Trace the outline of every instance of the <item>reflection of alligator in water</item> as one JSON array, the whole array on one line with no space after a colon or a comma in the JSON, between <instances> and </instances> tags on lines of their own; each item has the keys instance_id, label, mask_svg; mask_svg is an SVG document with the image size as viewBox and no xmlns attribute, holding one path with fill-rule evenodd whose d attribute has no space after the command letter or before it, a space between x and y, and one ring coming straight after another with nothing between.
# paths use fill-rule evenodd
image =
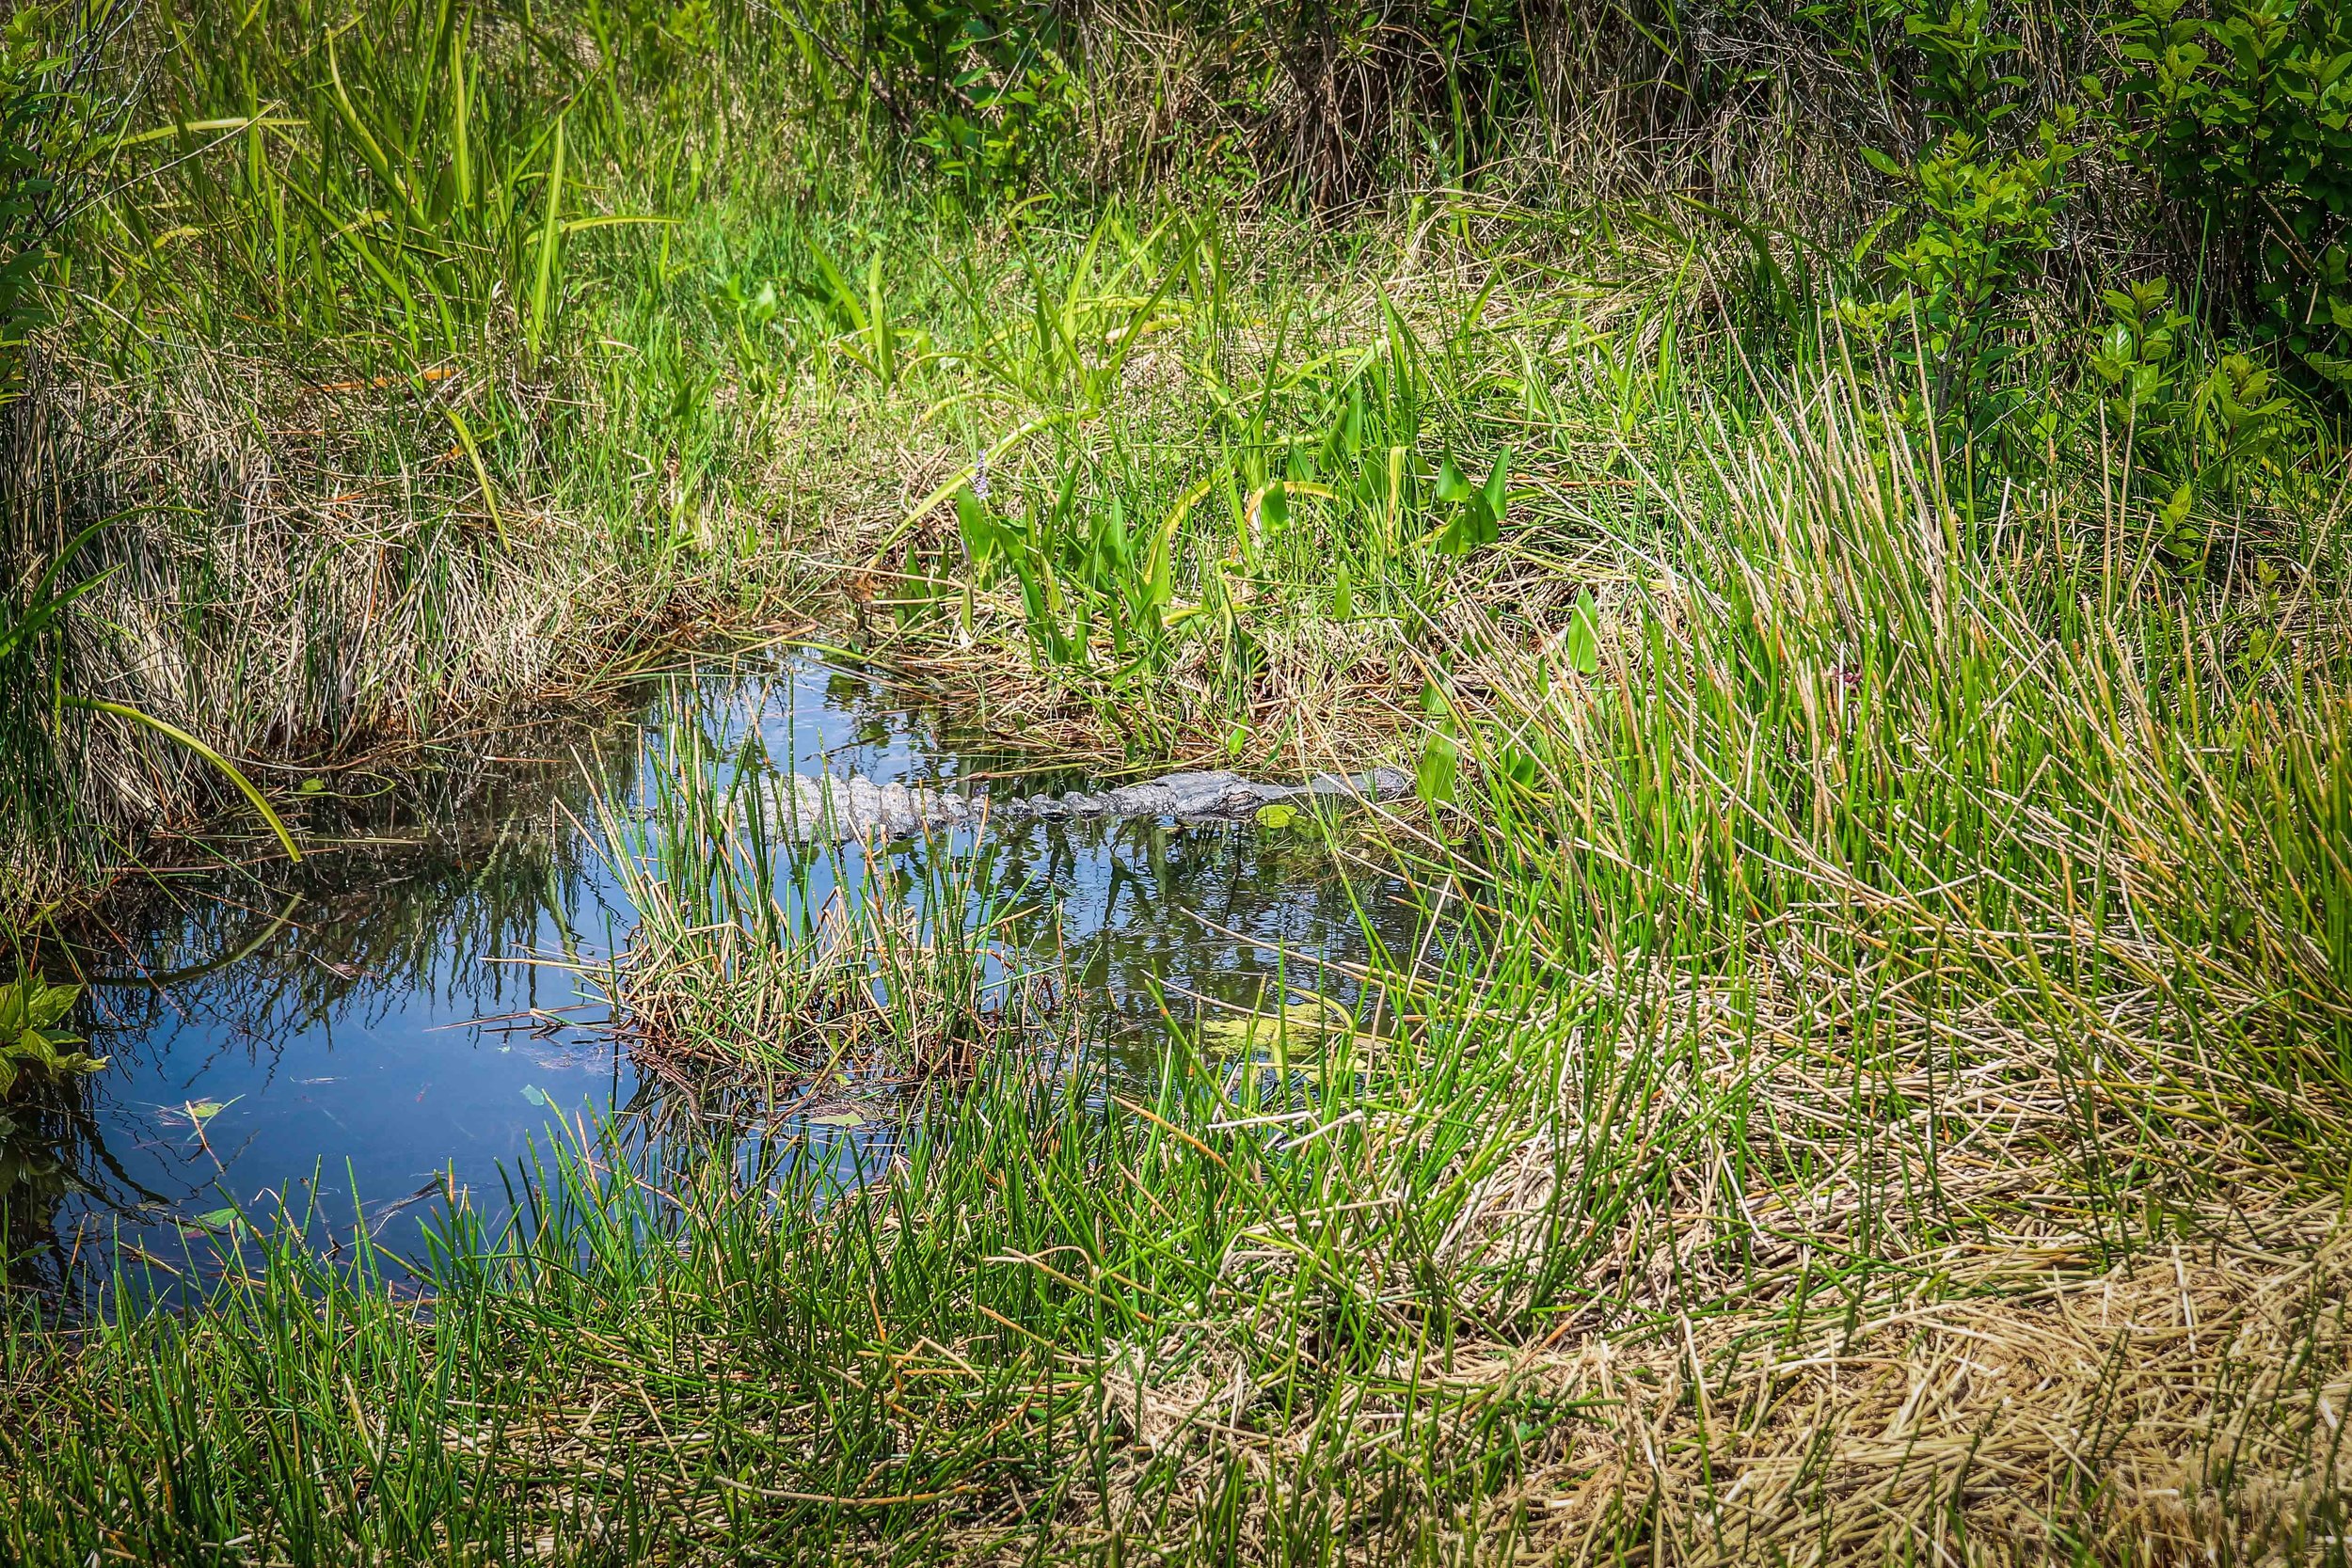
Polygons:
<instances>
[{"instance_id":1,"label":"reflection of alligator in water","mask_svg":"<svg viewBox=\"0 0 2352 1568\"><path fill-rule=\"evenodd\" d=\"M1103 817L1174 817L1185 820L1241 819L1273 804L1324 800L1389 800L1409 791L1410 777L1393 768L1377 768L1358 775L1317 774L1302 784L1287 785L1252 781L1225 771L1184 771L1097 793L1073 790L1061 795L990 797L894 783L879 784L864 777L791 775L788 793L777 791L777 817L796 836L869 837L909 834L933 828L976 824L984 818L1019 820Z\"/></svg>"}]
</instances>

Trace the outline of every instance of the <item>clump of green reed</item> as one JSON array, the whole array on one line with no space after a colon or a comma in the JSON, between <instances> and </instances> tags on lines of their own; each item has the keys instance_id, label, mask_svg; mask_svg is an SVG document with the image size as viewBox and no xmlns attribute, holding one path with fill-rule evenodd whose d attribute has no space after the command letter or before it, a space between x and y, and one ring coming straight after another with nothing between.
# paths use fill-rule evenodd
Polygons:
<instances>
[{"instance_id":1,"label":"clump of green reed","mask_svg":"<svg viewBox=\"0 0 2352 1568\"><path fill-rule=\"evenodd\" d=\"M1969 520L1909 441L1877 438L1851 384L1833 380L1743 439L1742 458L1687 488L1678 536L1611 596L1581 668L1565 640L1485 665L1490 694L1449 699L1476 738L1508 862L1497 879L1529 895L1528 913L1583 963L1614 963L1635 951L1739 968L1757 928L1805 938L1830 900L1857 964L1883 942L1888 960L1967 966L1986 987L2028 984L2028 1010L2087 1008L2109 986L2153 1002L2184 1037L2210 1026L2309 1091L2339 1080L2332 1062L2351 1017L2346 887L2329 847L2352 810L2333 757L2344 739L2347 625L2334 540L2318 533L2300 562L2271 547L2233 564L2226 585L2168 569L2166 519L2154 506L2083 518L2029 506Z\"/></svg>"},{"instance_id":2,"label":"clump of green reed","mask_svg":"<svg viewBox=\"0 0 2352 1568\"><path fill-rule=\"evenodd\" d=\"M1037 982L1002 945L1002 927L1013 914L991 887L985 847L961 849L942 840L900 847L798 837L791 775L776 773L755 741L722 752L696 724L671 725L642 766L643 811L604 816L603 835L613 868L638 916L627 951L596 977L641 1061L691 1081L765 1083L771 1095L806 1094L854 1077L890 1080L972 1069L1005 1033L1025 1030Z\"/></svg>"}]
</instances>

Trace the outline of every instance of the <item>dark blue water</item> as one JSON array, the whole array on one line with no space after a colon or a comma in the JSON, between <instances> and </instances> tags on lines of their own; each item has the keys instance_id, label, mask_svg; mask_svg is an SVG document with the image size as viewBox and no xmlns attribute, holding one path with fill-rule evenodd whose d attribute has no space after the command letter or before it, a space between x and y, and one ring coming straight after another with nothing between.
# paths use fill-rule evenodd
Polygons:
<instances>
[{"instance_id":1,"label":"dark blue water","mask_svg":"<svg viewBox=\"0 0 2352 1568\"><path fill-rule=\"evenodd\" d=\"M170 870L126 893L72 948L43 956L52 976L93 979L78 1023L110 1065L70 1093L21 1099L0 1114L0 1192L16 1275L55 1279L117 1256L172 1271L199 1267L227 1214L314 1210L327 1236L362 1225L395 1248L454 1190L495 1214L519 1160L605 1121L660 1117L675 1089L637 1066L584 974L625 948L636 921L598 822L657 835L650 784L690 727L721 760L755 743L766 767L930 782L988 778L997 791L1067 783L995 747L957 742L954 715L907 711L877 682L810 659L674 682L622 723L541 726L421 754L405 779L338 778L310 796L304 830L316 847L304 865ZM1391 879L1341 876L1319 839L1248 826L1054 822L989 826L978 873L994 904L1036 911L1021 927L1103 1051L1148 1073L1166 1018L1200 996L1264 1006L1283 990L1343 992L1348 983L1311 960L1361 961L1366 921L1389 942L1409 942L1413 917ZM813 898L865 867L861 853L813 849L793 871ZM899 847L894 855L972 853L971 834L943 845ZM375 796L430 804L377 813Z\"/></svg>"}]
</instances>

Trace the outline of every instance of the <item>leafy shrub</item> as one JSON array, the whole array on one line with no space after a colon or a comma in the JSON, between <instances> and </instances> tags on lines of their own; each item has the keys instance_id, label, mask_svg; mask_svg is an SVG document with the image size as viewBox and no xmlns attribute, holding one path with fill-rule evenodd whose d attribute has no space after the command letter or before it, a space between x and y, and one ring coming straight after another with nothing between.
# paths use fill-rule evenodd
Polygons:
<instances>
[{"instance_id":1,"label":"leafy shrub","mask_svg":"<svg viewBox=\"0 0 2352 1568\"><path fill-rule=\"evenodd\" d=\"M1077 79L1064 53L1068 46L1058 8L1032 0L1007 5L965 4L959 0L889 0L859 11L855 52L864 85L915 142L930 150L939 169L984 193L1017 190L1044 152L1071 139L1080 103Z\"/></svg>"},{"instance_id":2,"label":"leafy shrub","mask_svg":"<svg viewBox=\"0 0 2352 1568\"><path fill-rule=\"evenodd\" d=\"M1994 434L2010 410L2004 366L2014 356L2024 325L2015 305L2026 284L2040 279L2043 261L2056 243L2056 225L2071 194L2065 171L2082 149L2066 138L2073 118L2063 115L2040 126L2037 147L1993 156L1975 134L1955 130L1908 170L1880 152L1871 158L1883 170L1911 185L1915 202L1913 237L1886 259L1900 292L1874 308L1874 317L1912 328L1913 353L1897 356L1919 372L1905 387L1924 386L1927 405L1915 411L1969 441Z\"/></svg>"},{"instance_id":3,"label":"leafy shrub","mask_svg":"<svg viewBox=\"0 0 2352 1568\"><path fill-rule=\"evenodd\" d=\"M2193 235L2206 272L2257 343L2276 346L2321 381L2352 392L2352 280L2347 280L2346 224L2352 221L2352 11L2334 0L2232 0L2221 6L2192 8L2182 0L2137 0L2111 29L2126 69L2111 87L2092 84L2111 103L2120 150L2154 181L2158 201Z\"/></svg>"},{"instance_id":4,"label":"leafy shrub","mask_svg":"<svg viewBox=\"0 0 2352 1568\"><path fill-rule=\"evenodd\" d=\"M2019 38L1995 28L1989 0L1953 0L1941 11L1912 6L1902 13L1904 34L1921 55L1918 89L1931 122L1946 132L1981 134L2020 108L2019 96L2030 85L2026 76L2002 71L2000 63L2023 50Z\"/></svg>"}]
</instances>

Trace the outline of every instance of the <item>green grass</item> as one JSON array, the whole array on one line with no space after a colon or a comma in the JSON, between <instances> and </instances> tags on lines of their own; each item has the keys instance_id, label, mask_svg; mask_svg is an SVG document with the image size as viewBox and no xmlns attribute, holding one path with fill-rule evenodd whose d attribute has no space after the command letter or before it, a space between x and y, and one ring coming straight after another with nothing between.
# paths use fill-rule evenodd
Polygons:
<instances>
[{"instance_id":1,"label":"green grass","mask_svg":"<svg viewBox=\"0 0 2352 1568\"><path fill-rule=\"evenodd\" d=\"M1158 1069L1139 1078L1031 1069L1016 1051L914 1097L858 1164L834 1131L809 1127L747 1172L741 1150L565 1148L526 1178L524 1217L496 1239L456 1223L419 1291L241 1238L249 1261L192 1314L123 1313L67 1334L20 1322L10 1341L13 1548L31 1560L80 1560L95 1544L167 1559L235 1539L260 1558L1121 1557L1145 1550L1196 1561L1497 1560L1521 1549L1594 1560L1899 1561L1945 1547L1995 1560L2329 1560L2342 1513L2344 1251L2337 1180L2344 1141L2341 697L2328 669L2248 666L2177 593L2069 622L2085 594L2056 546L1956 561L1931 481L1896 447L1850 445L1851 406L1835 388L1692 488L1687 531L1602 606L1589 673L1565 653L1449 710L1464 764L1460 806L1389 830L1449 940L1375 959L1348 1071L1319 1068L1328 1036L1232 1056L1228 1031L1179 1022ZM680 903L634 959L691 978L707 954L790 958L755 830L757 780L684 761L665 786L668 858L640 862ZM776 1035L753 1000L713 979L698 1005L736 1008L744 1050Z\"/></svg>"},{"instance_id":2,"label":"green grass","mask_svg":"<svg viewBox=\"0 0 2352 1568\"><path fill-rule=\"evenodd\" d=\"M67 1323L10 1302L0 1406L0 1539L24 1561L701 1560L1677 1561L2342 1561L2348 1365L2344 1170L2352 1147L2352 721L2339 405L2269 384L2216 324L2172 325L2164 398L2120 392L2096 356L2144 352L2154 299L2010 301L1992 427L1931 417L1895 307L1860 260L1681 204L1548 204L1444 187L1315 224L1177 183L1010 204L901 166L825 103L842 67L754 10L662 20L377 4L340 32L298 6L206 28L161 9L146 24L184 43L148 119L174 157L96 209L17 419L40 456L8 541L24 584L93 508L149 508L99 541L109 577L39 645L44 672L183 723L238 763L331 756L601 670L698 626L771 630L781 602L946 692L982 726L1095 762L1415 767L1423 798L1333 849L1409 879L1431 940L1372 958L1355 1032L1178 1016L1152 1071L1094 1066L1050 984L991 990L987 966L1020 932L974 864L937 856L913 889L836 860L837 903L787 879L761 775L669 736L649 828L606 824L644 927L607 981L645 1061L751 1115L865 1075L861 1122L648 1149L588 1129L518 1178L521 1218L490 1236L460 1206L424 1270L320 1264L257 1215L209 1296L159 1311L130 1279ZM51 714L16 798L125 833L198 800L195 766Z\"/></svg>"}]
</instances>

